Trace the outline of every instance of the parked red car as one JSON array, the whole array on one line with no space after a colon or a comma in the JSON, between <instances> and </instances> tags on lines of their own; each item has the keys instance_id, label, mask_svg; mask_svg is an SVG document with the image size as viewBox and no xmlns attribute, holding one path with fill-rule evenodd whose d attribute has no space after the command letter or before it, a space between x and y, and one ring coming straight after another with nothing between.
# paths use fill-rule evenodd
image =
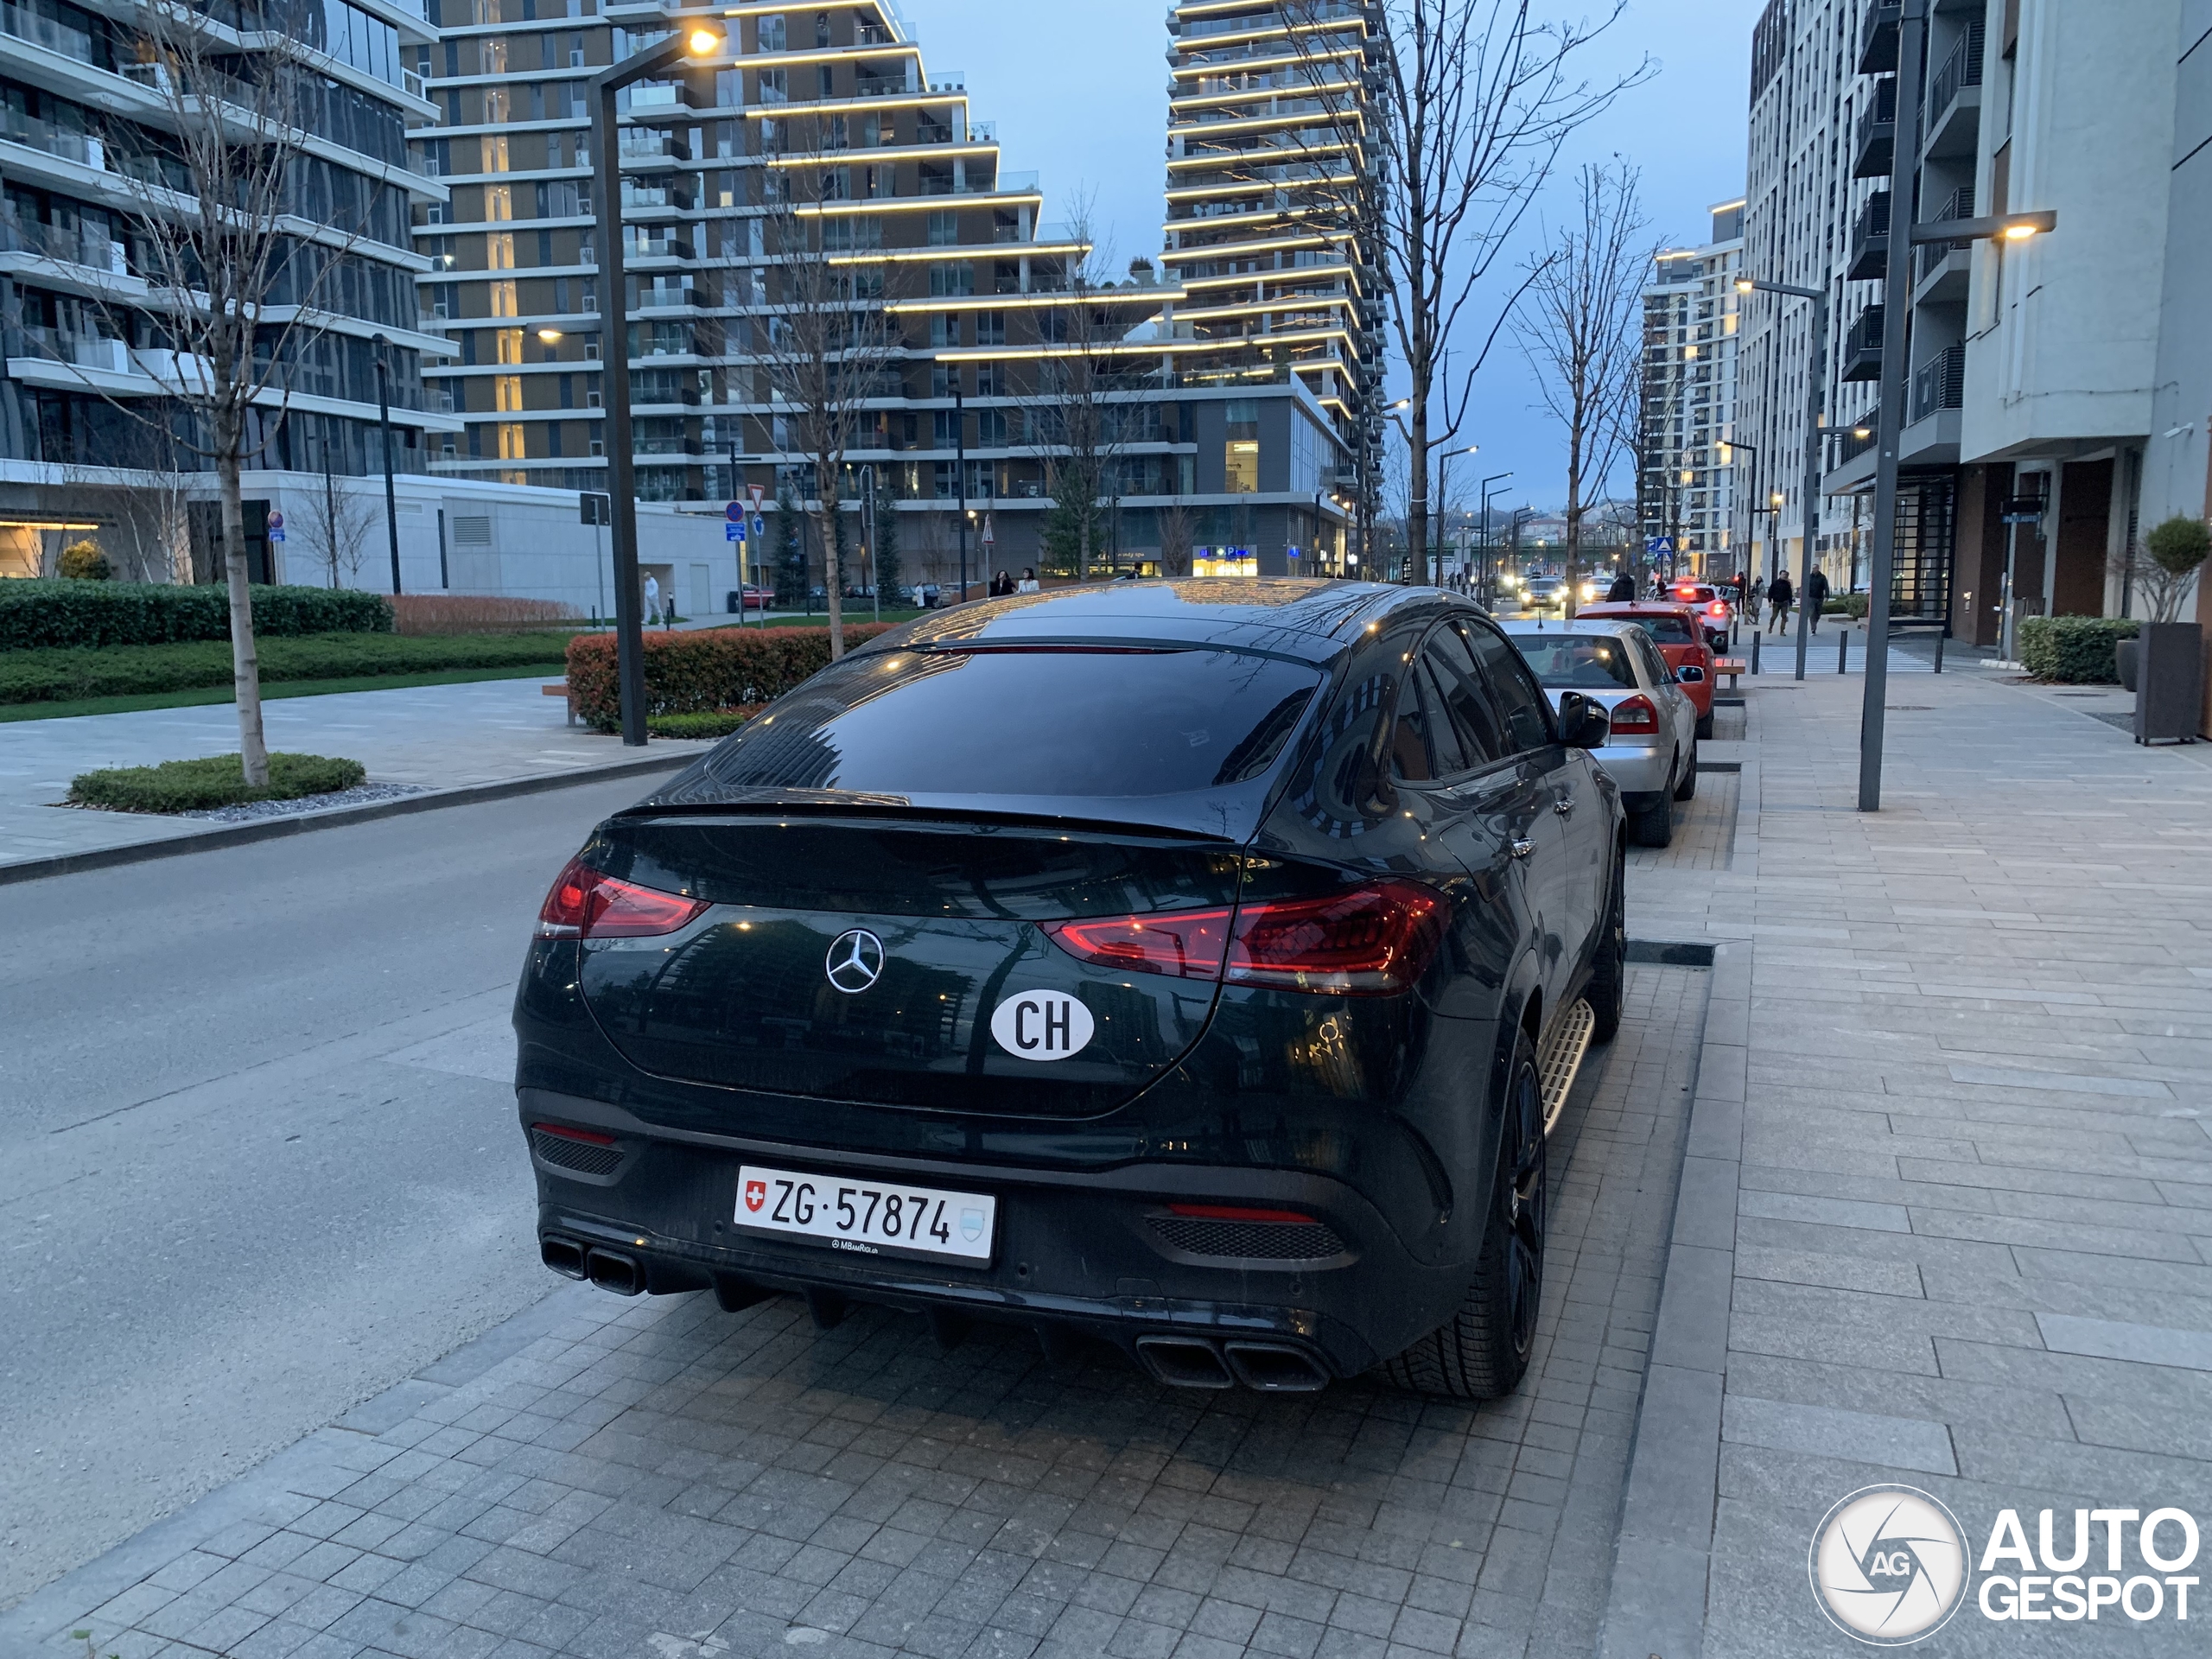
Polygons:
<instances>
[{"instance_id":1,"label":"parked red car","mask_svg":"<svg viewBox=\"0 0 2212 1659\"><path fill-rule=\"evenodd\" d=\"M1581 619L1633 621L1643 626L1681 683L1697 714L1696 734L1701 740L1713 735L1713 701L1716 682L1716 656L1702 607L1675 601L1597 603L1581 607L1578 613ZM1695 678L1682 678L1685 670L1696 670Z\"/></svg>"},{"instance_id":2,"label":"parked red car","mask_svg":"<svg viewBox=\"0 0 2212 1659\"><path fill-rule=\"evenodd\" d=\"M1728 591L1709 584L1695 582L1678 582L1669 590L1669 601L1693 608L1701 619L1706 637L1716 651L1727 649L1732 642L1736 608Z\"/></svg>"}]
</instances>

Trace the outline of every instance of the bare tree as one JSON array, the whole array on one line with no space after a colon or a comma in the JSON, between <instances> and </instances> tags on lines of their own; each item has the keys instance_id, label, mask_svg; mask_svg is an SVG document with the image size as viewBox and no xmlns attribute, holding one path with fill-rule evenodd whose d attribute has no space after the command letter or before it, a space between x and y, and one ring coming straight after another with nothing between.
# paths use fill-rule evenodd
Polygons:
<instances>
[{"instance_id":1,"label":"bare tree","mask_svg":"<svg viewBox=\"0 0 2212 1659\"><path fill-rule=\"evenodd\" d=\"M833 661L843 654L842 551L846 456L881 425L882 415L868 405L892 392L886 379L904 341L886 306L886 267L852 245L865 218L850 208L854 167L820 143L824 117L806 117L805 148L792 146L793 122L779 121L763 145L775 144L768 170L775 283L768 315L766 350L774 409L796 448L810 456L816 480L811 510L823 556Z\"/></svg>"},{"instance_id":2,"label":"bare tree","mask_svg":"<svg viewBox=\"0 0 2212 1659\"><path fill-rule=\"evenodd\" d=\"M326 334L329 319L319 303L354 246L368 233L375 194L365 181L322 162L307 149L308 99L321 95L299 43L278 29L251 31L246 49L226 41L209 16L181 0L144 0L132 13L137 58L124 71L159 99L159 124L110 126L116 177L129 198L128 217L149 296L141 310L111 297L91 302L118 343L146 334L137 365L163 388L161 399L122 398L94 386L110 403L174 445L213 463L219 503L243 772L249 785L265 786L268 775L243 512L241 471L272 440L288 410L290 372Z\"/></svg>"},{"instance_id":3,"label":"bare tree","mask_svg":"<svg viewBox=\"0 0 2212 1659\"><path fill-rule=\"evenodd\" d=\"M1192 511L1179 498L1157 509L1156 515L1160 543L1160 563L1162 576L1180 579L1190 575L1195 537L1195 527Z\"/></svg>"},{"instance_id":4,"label":"bare tree","mask_svg":"<svg viewBox=\"0 0 2212 1659\"><path fill-rule=\"evenodd\" d=\"M1455 389L1449 359L1465 315L1510 249L1569 135L1653 72L1649 58L1624 74L1592 80L1579 74L1584 49L1621 16L1628 0L1615 0L1598 20L1546 22L1530 0L1382 0L1370 14L1380 21L1378 96L1338 77L1310 76L1335 148L1355 129L1382 150L1376 177L1341 176L1351 213L1377 245L1395 341L1409 385L1402 431L1408 450L1407 580L1424 569L1429 541L1429 472L1437 452L1459 440L1476 377L1528 283L1526 278L1496 311L1478 347L1460 352L1462 372ZM1288 0L1299 42L1318 40L1317 25L1338 13L1329 0Z\"/></svg>"},{"instance_id":5,"label":"bare tree","mask_svg":"<svg viewBox=\"0 0 2212 1659\"><path fill-rule=\"evenodd\" d=\"M305 547L321 565L332 588L357 583L369 549L369 538L378 525L382 504L372 490L348 479L342 482L326 469L319 486L312 489L306 499L305 510L294 519Z\"/></svg>"},{"instance_id":6,"label":"bare tree","mask_svg":"<svg viewBox=\"0 0 2212 1659\"><path fill-rule=\"evenodd\" d=\"M1575 613L1586 514L1600 497L1622 457L1631 453L1635 437L1633 398L1642 346L1640 293L1653 258L1638 199L1638 174L1624 161L1614 166L1586 166L1579 175L1580 222L1529 263L1530 279L1516 320L1519 340L1537 377L1544 405L1563 429L1567 448L1565 562L1567 616Z\"/></svg>"}]
</instances>

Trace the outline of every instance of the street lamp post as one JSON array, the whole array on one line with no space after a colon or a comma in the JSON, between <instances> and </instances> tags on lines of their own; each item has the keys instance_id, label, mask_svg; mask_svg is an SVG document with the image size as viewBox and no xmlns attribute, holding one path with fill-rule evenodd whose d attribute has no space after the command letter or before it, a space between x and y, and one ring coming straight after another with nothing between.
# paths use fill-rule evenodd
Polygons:
<instances>
[{"instance_id":1,"label":"street lamp post","mask_svg":"<svg viewBox=\"0 0 2212 1659\"><path fill-rule=\"evenodd\" d=\"M1722 446L1729 451L1728 464L1732 471L1737 451L1746 452L1753 456L1748 496L1753 504L1749 517L1751 537L1756 542L1756 529L1758 478L1758 457L1760 447L1729 440ZM1732 509L1734 501L1742 493L1732 488L1732 505L1731 524L1732 531ZM1752 566L1747 562L1738 568L1748 573L1752 573ZM1749 578L1747 575L1746 594L1738 597L1747 597Z\"/></svg>"},{"instance_id":2,"label":"street lamp post","mask_svg":"<svg viewBox=\"0 0 2212 1659\"><path fill-rule=\"evenodd\" d=\"M1444 450L1439 455L1439 482L1435 537L1436 540L1435 568L1437 586L1443 587L1449 514L1448 472L1449 462L1454 454L1461 454L1471 455L1479 453L1480 445L1471 445L1461 450Z\"/></svg>"},{"instance_id":3,"label":"street lamp post","mask_svg":"<svg viewBox=\"0 0 2212 1659\"><path fill-rule=\"evenodd\" d=\"M594 78L594 162L603 392L615 601L619 685L623 741L626 747L643 747L648 742L635 497L626 280L621 238L620 161L619 149L618 93L685 60L710 57L722 51L728 41L719 28L693 22L667 40L611 66Z\"/></svg>"},{"instance_id":4,"label":"street lamp post","mask_svg":"<svg viewBox=\"0 0 2212 1659\"><path fill-rule=\"evenodd\" d=\"M1876 480L1858 805L1862 812L1880 810L1886 704L1887 650L1894 575L1901 441L1905 428L1912 250L1915 246L1999 238L2018 242L2056 229L2056 213L2048 210L1954 220L1919 222L1914 196L1922 120L1929 0L1903 0L1900 10L1894 154L1891 179L1892 227L1887 254Z\"/></svg>"},{"instance_id":5,"label":"street lamp post","mask_svg":"<svg viewBox=\"0 0 2212 1659\"><path fill-rule=\"evenodd\" d=\"M1807 608L1820 518L1821 461L1821 440L1825 407L1826 344L1829 324L1830 301L1827 290L1746 277L1738 279L1735 286L1741 293L1765 292L1808 300L1812 307L1808 351L1808 399L1803 487L1804 535L1798 591L1799 607L1795 679L1805 679L1811 620Z\"/></svg>"},{"instance_id":6,"label":"street lamp post","mask_svg":"<svg viewBox=\"0 0 2212 1659\"><path fill-rule=\"evenodd\" d=\"M378 332L373 338L378 399L379 421L392 591L395 596L401 594L402 587L389 405L389 369L386 354L387 337Z\"/></svg>"},{"instance_id":7,"label":"street lamp post","mask_svg":"<svg viewBox=\"0 0 2212 1659\"><path fill-rule=\"evenodd\" d=\"M1514 474L1510 469L1507 473L1491 476L1482 480L1483 590L1483 602L1487 608L1495 608L1496 589L1495 550L1492 540L1491 504L1495 498L1508 493L1502 490L1493 490L1491 486L1513 478Z\"/></svg>"}]
</instances>

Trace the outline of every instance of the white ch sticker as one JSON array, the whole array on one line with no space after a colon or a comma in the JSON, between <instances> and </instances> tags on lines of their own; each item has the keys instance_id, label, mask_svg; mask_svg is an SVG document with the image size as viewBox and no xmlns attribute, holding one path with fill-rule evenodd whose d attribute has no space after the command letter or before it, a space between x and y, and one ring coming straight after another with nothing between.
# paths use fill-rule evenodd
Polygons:
<instances>
[{"instance_id":1,"label":"white ch sticker","mask_svg":"<svg viewBox=\"0 0 2212 1659\"><path fill-rule=\"evenodd\" d=\"M992 1034L1001 1047L1017 1058L1039 1062L1064 1060L1083 1049L1093 1037L1095 1027L1091 1014L1082 1001L1070 994L1039 990L1020 992L1000 1002L991 1020Z\"/></svg>"}]
</instances>

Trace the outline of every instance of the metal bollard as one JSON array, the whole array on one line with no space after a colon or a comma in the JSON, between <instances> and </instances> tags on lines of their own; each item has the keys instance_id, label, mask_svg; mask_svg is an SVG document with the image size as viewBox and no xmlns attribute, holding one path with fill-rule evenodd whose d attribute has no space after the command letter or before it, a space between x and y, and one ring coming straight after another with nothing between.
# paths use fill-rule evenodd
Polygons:
<instances>
[{"instance_id":1,"label":"metal bollard","mask_svg":"<svg viewBox=\"0 0 2212 1659\"><path fill-rule=\"evenodd\" d=\"M1934 671L1939 675L1943 672L1945 642L1948 632L1948 626L1939 628L1937 632L1934 666Z\"/></svg>"},{"instance_id":2,"label":"metal bollard","mask_svg":"<svg viewBox=\"0 0 2212 1659\"><path fill-rule=\"evenodd\" d=\"M1761 672L1760 663L1761 658L1760 650L1763 631L1755 630L1750 664L1750 673L1756 677Z\"/></svg>"},{"instance_id":3,"label":"metal bollard","mask_svg":"<svg viewBox=\"0 0 2212 1659\"><path fill-rule=\"evenodd\" d=\"M1847 672L1847 658L1848 629L1847 625L1838 630L1839 658L1838 673L1841 675Z\"/></svg>"}]
</instances>

